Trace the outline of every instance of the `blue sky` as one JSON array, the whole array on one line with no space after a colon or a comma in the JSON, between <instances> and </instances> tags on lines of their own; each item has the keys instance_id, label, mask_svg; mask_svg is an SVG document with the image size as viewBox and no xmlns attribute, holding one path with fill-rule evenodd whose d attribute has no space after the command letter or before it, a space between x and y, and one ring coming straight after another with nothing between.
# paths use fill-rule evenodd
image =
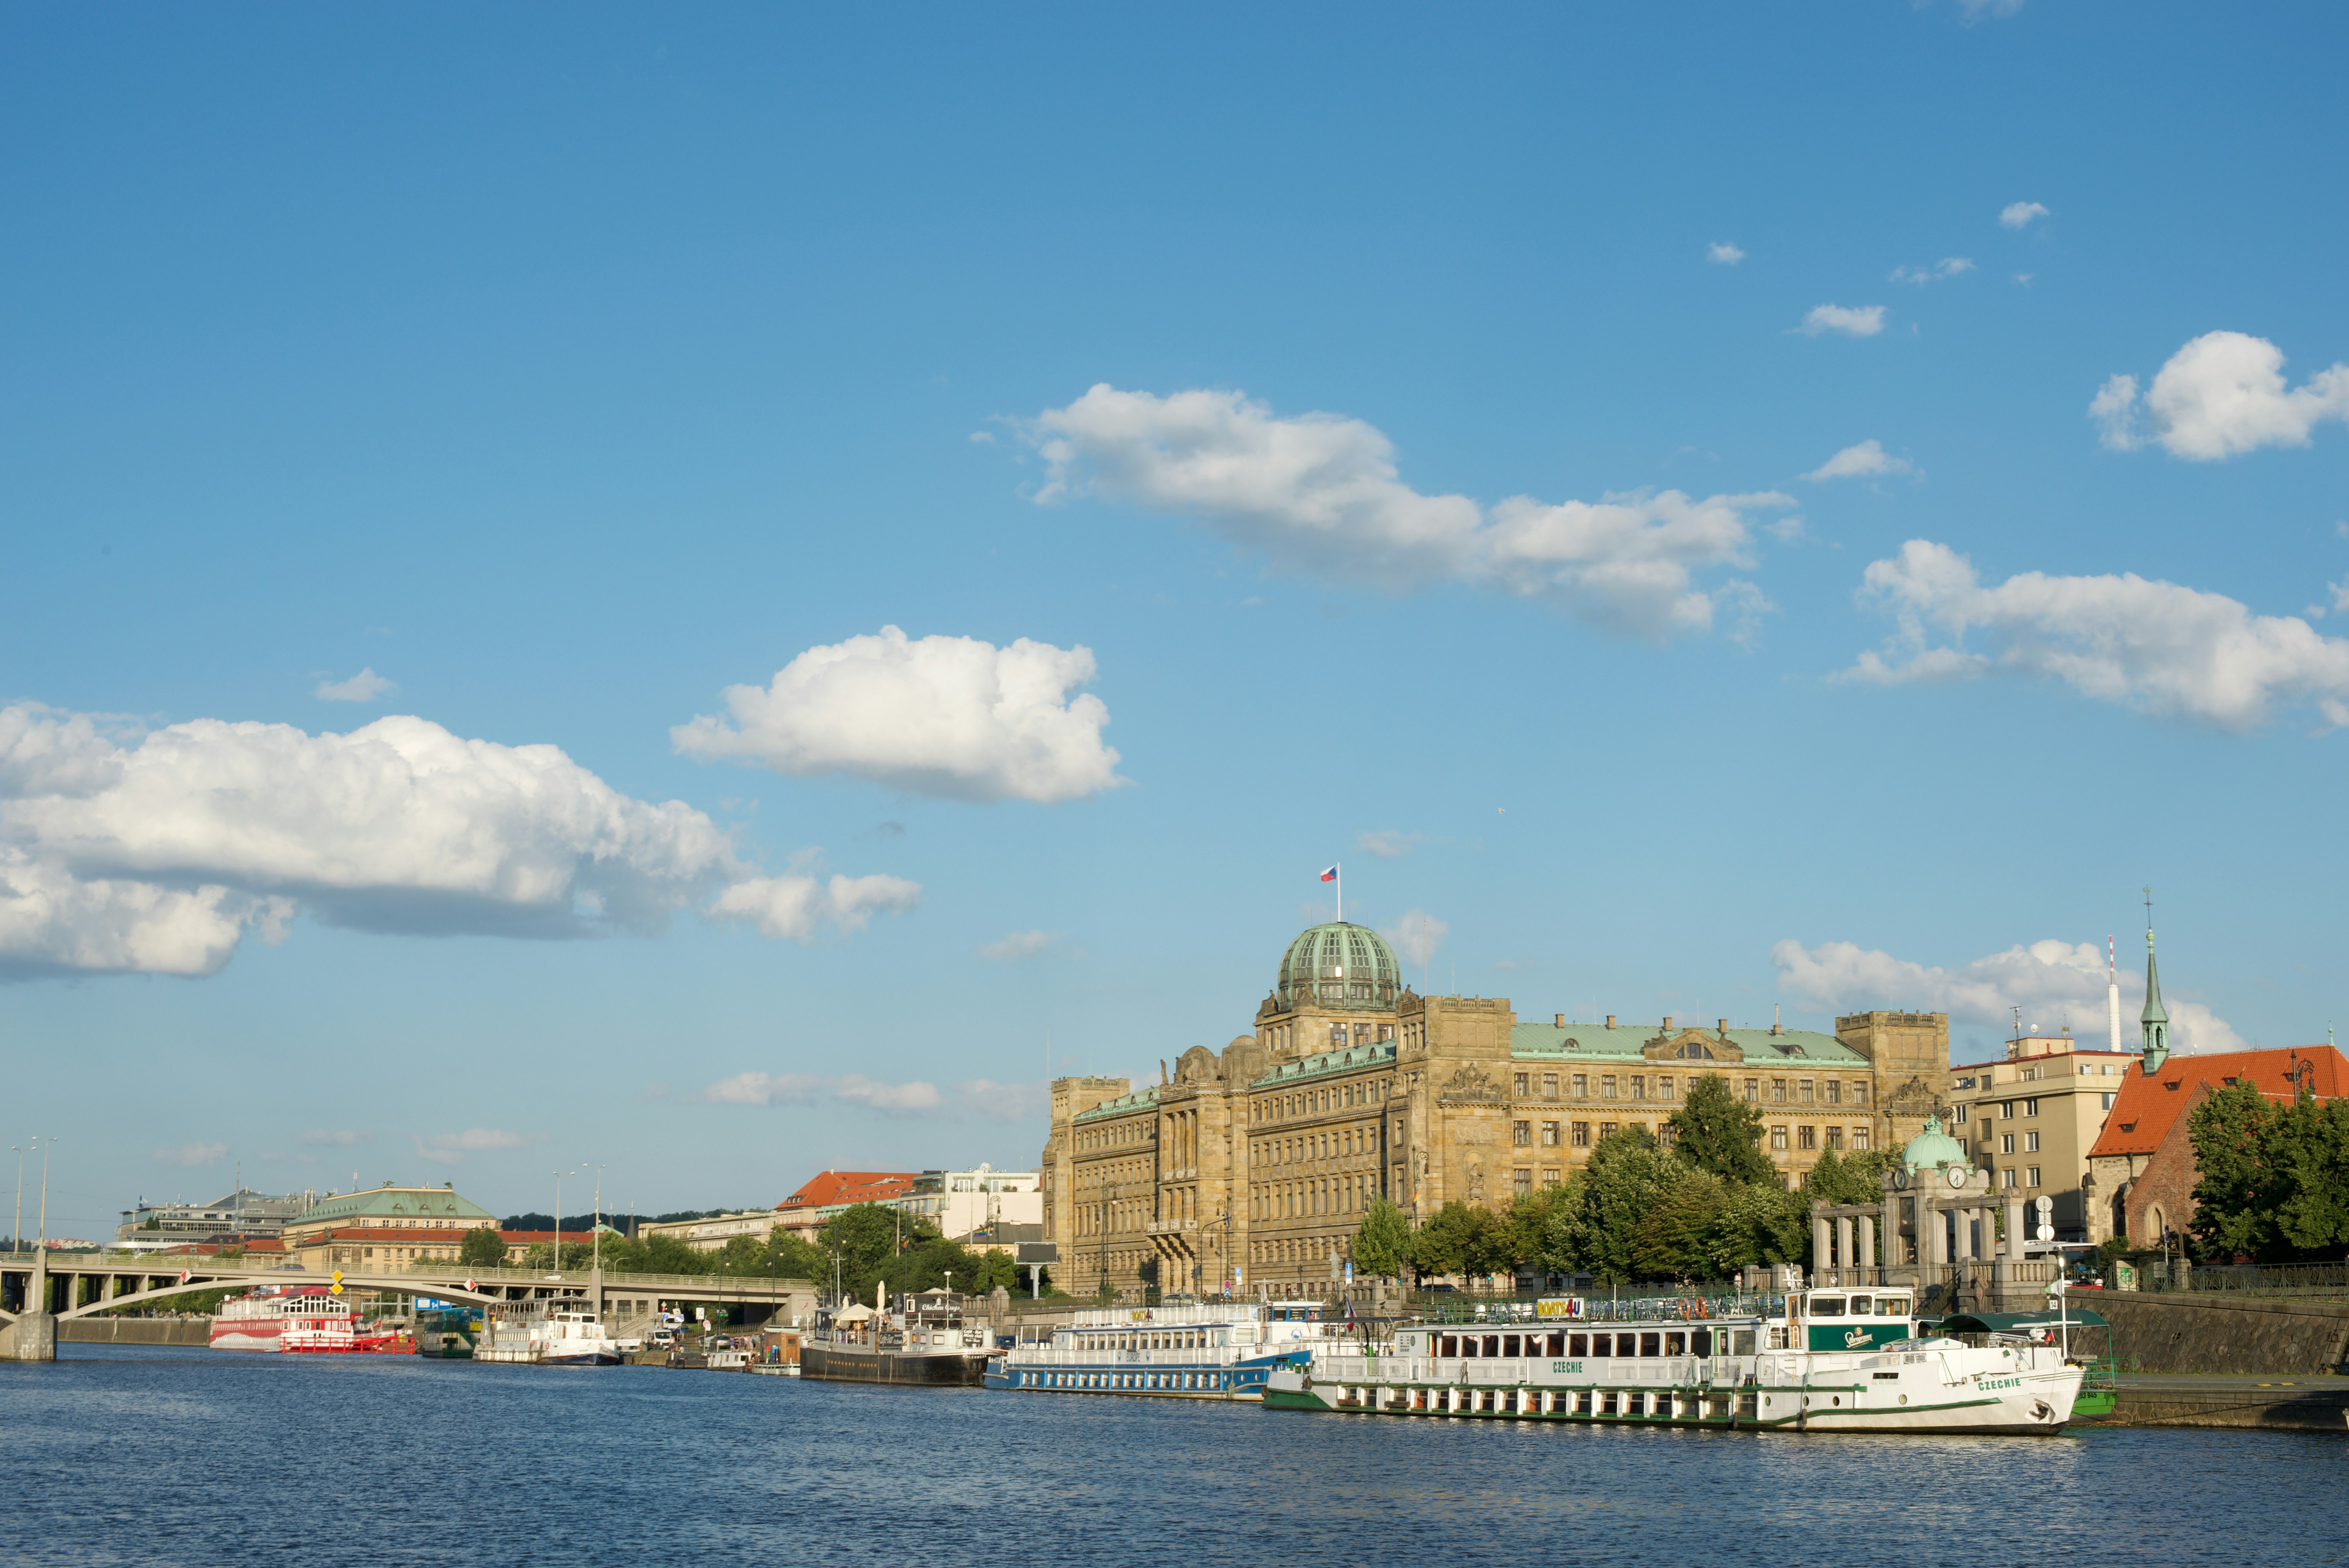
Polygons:
<instances>
[{"instance_id":1,"label":"blue sky","mask_svg":"<svg viewBox=\"0 0 2349 1568\"><path fill-rule=\"evenodd\" d=\"M1034 1161L1049 1026L1053 1069L1133 1072L1241 1032L1339 860L1350 914L1393 933L1437 988L1512 997L1519 1012L1826 1022L1865 1006L1949 1006L1961 1060L2023 1021L2102 1033L2104 940L2141 970L2141 884L2156 888L2167 988L2189 1047L2309 1043L2342 1013L2340 800L2349 686L2349 221L2323 176L2344 136L2334 11L1894 3L1811 11L1284 8L785 15L768 8L11 13L0 21L0 259L11 284L0 395L0 1006L19 1135L56 1134L51 1232L94 1234L137 1196L383 1181L450 1180L501 1212L550 1204L553 1169L605 1164L606 1202L647 1210L775 1200L817 1169Z\"/></svg>"}]
</instances>

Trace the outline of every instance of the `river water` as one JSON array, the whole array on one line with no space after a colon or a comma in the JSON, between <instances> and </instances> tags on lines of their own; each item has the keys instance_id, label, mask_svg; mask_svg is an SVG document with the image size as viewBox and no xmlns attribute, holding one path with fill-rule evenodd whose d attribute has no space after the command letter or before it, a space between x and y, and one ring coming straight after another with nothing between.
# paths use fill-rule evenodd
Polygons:
<instances>
[{"instance_id":1,"label":"river water","mask_svg":"<svg viewBox=\"0 0 2349 1568\"><path fill-rule=\"evenodd\" d=\"M2349 1561L2349 1439L2326 1435L2099 1429L2057 1439L1810 1438L1309 1415L1177 1401L870 1387L652 1367L576 1369L68 1345L53 1366L0 1365L0 1563L213 1564L273 1559L401 1564L884 1563L1507 1563L1986 1565Z\"/></svg>"}]
</instances>

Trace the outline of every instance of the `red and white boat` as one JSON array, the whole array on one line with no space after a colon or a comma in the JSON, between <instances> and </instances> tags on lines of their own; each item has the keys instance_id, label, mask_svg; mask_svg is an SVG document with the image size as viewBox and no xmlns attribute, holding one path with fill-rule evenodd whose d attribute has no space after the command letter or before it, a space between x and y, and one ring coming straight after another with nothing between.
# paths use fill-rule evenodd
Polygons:
<instances>
[{"instance_id":1,"label":"red and white boat","mask_svg":"<svg viewBox=\"0 0 2349 1568\"><path fill-rule=\"evenodd\" d=\"M387 1352L398 1348L398 1336L392 1329L361 1326L354 1316L350 1304L319 1284L291 1288L264 1286L222 1303L212 1322L209 1343L212 1348L286 1353L346 1353Z\"/></svg>"}]
</instances>

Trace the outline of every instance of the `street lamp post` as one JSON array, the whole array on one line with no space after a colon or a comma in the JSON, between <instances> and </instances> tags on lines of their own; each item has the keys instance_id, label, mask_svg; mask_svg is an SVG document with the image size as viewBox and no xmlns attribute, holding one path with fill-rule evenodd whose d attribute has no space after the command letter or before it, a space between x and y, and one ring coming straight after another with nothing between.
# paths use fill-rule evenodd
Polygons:
<instances>
[{"instance_id":1,"label":"street lamp post","mask_svg":"<svg viewBox=\"0 0 2349 1568\"><path fill-rule=\"evenodd\" d=\"M12 1150L19 1154L15 1212L12 1222L11 1253L21 1252L21 1219L24 1158L25 1150L20 1147L12 1145Z\"/></svg>"},{"instance_id":2,"label":"street lamp post","mask_svg":"<svg viewBox=\"0 0 2349 1568\"><path fill-rule=\"evenodd\" d=\"M600 1181L601 1172L605 1167L600 1164L589 1167L583 1163L582 1171L592 1168L596 1173L595 1205L595 1228L591 1231L592 1262L591 1266L595 1272L600 1273L600 1231L602 1227L600 1209Z\"/></svg>"},{"instance_id":3,"label":"street lamp post","mask_svg":"<svg viewBox=\"0 0 2349 1568\"><path fill-rule=\"evenodd\" d=\"M48 1150L57 1140L53 1136L36 1135L36 1140L43 1144L43 1159L39 1223L41 1247L46 1249L46 1204L48 1172Z\"/></svg>"}]
</instances>

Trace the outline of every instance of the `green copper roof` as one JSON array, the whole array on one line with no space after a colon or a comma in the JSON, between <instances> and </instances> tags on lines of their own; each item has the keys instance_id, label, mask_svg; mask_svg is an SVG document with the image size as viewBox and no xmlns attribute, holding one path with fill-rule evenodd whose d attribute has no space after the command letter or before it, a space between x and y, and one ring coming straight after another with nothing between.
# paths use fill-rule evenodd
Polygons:
<instances>
[{"instance_id":1,"label":"green copper roof","mask_svg":"<svg viewBox=\"0 0 2349 1568\"><path fill-rule=\"evenodd\" d=\"M371 1219L411 1222L420 1220L453 1220L495 1223L496 1217L448 1188L419 1188L387 1186L323 1199L301 1215L302 1221L326 1220L344 1222Z\"/></svg>"},{"instance_id":2,"label":"green copper roof","mask_svg":"<svg viewBox=\"0 0 2349 1568\"><path fill-rule=\"evenodd\" d=\"M1565 1025L1520 1023L1512 1027L1511 1057L1517 1059L1641 1061L1645 1047L1661 1033L1651 1027L1569 1022ZM1783 1030L1775 1035L1766 1029L1729 1029L1725 1037L1742 1050L1744 1066L1848 1068L1868 1066L1868 1057L1830 1035L1816 1031ZM1705 1030L1700 1039L1711 1042L1723 1037L1717 1031ZM1659 1067L1674 1060L1701 1060L1706 1058L1668 1057L1653 1063Z\"/></svg>"},{"instance_id":3,"label":"green copper roof","mask_svg":"<svg viewBox=\"0 0 2349 1568\"><path fill-rule=\"evenodd\" d=\"M1349 923L1319 925L1303 933L1289 944L1279 965L1275 987L1276 1003L1283 1011L1306 1004L1392 1012L1403 985L1401 965L1388 943L1372 929Z\"/></svg>"},{"instance_id":4,"label":"green copper roof","mask_svg":"<svg viewBox=\"0 0 2349 1568\"><path fill-rule=\"evenodd\" d=\"M1155 1105L1157 1099L1157 1087L1153 1086L1140 1091L1102 1102L1071 1118L1072 1123L1127 1114Z\"/></svg>"},{"instance_id":5,"label":"green copper roof","mask_svg":"<svg viewBox=\"0 0 2349 1568\"><path fill-rule=\"evenodd\" d=\"M2149 928L2147 934L2147 997L2140 1017L2144 1024L2167 1023L2170 1021L2160 997L2154 948L2154 934Z\"/></svg>"},{"instance_id":6,"label":"green copper roof","mask_svg":"<svg viewBox=\"0 0 2349 1568\"><path fill-rule=\"evenodd\" d=\"M1283 1086L1318 1078L1392 1064L1397 1049L1393 1042L1377 1042L1309 1056L1281 1063L1248 1085L1251 1089Z\"/></svg>"},{"instance_id":7,"label":"green copper roof","mask_svg":"<svg viewBox=\"0 0 2349 1568\"><path fill-rule=\"evenodd\" d=\"M1902 1152L1902 1163L1912 1170L1946 1167L1968 1168L1971 1162L1962 1145L1945 1133L1938 1115L1928 1118L1919 1135L1910 1140Z\"/></svg>"}]
</instances>

